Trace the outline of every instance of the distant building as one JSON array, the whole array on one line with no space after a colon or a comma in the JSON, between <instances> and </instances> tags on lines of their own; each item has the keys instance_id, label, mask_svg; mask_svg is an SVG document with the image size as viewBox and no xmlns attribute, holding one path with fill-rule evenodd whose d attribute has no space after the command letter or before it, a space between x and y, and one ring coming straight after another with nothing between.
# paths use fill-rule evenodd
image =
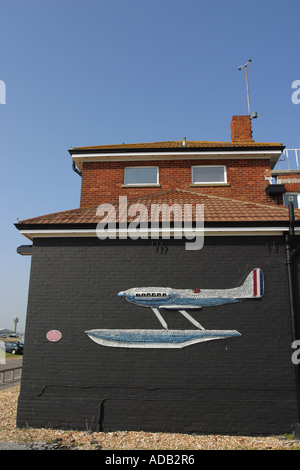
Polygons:
<instances>
[{"instance_id":1,"label":"distant building","mask_svg":"<svg viewBox=\"0 0 300 470\"><path fill-rule=\"evenodd\" d=\"M12 333L12 331L7 329L0 329L0 337L4 335L8 335Z\"/></svg>"}]
</instances>

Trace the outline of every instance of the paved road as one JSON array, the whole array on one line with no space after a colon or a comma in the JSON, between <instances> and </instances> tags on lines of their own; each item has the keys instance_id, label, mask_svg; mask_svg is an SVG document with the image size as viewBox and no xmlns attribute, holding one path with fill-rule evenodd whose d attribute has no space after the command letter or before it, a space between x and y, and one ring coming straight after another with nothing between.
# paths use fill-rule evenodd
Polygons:
<instances>
[{"instance_id":1,"label":"paved road","mask_svg":"<svg viewBox=\"0 0 300 470\"><path fill-rule=\"evenodd\" d=\"M18 368L22 366L23 357L21 355L20 357L11 359L6 359L6 363L5 364L1 364L0 362L0 372L6 370L13 368Z\"/></svg>"},{"instance_id":2,"label":"paved road","mask_svg":"<svg viewBox=\"0 0 300 470\"><path fill-rule=\"evenodd\" d=\"M19 385L20 385L21 381L20 379L17 379L11 382L8 382L4 384L1 384L0 387L0 392L10 388L15 387Z\"/></svg>"}]
</instances>

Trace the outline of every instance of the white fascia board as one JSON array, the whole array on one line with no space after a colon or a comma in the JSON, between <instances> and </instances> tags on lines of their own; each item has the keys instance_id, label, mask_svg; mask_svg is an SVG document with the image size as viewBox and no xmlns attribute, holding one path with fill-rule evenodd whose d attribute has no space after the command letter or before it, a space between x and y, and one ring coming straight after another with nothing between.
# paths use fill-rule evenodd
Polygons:
<instances>
[{"instance_id":1,"label":"white fascia board","mask_svg":"<svg viewBox=\"0 0 300 470\"><path fill-rule=\"evenodd\" d=\"M82 171L82 166L83 162L111 162L132 161L175 160L188 160L193 159L197 160L220 159L238 159L242 157L248 157L252 159L263 159L268 158L277 161L282 152L273 150L262 150L240 151L238 150L202 152L157 152L117 153L95 153L75 154L71 154L73 160L76 164L80 171Z\"/></svg>"},{"instance_id":2,"label":"white fascia board","mask_svg":"<svg viewBox=\"0 0 300 470\"><path fill-rule=\"evenodd\" d=\"M42 238L91 237L105 236L109 238L115 235L115 238L119 238L123 239L130 238L144 238L165 237L169 235L170 238L178 237L205 236L254 236L281 235L289 230L289 226L283 227L274 226L268 227L254 227L207 227L209 228L191 230L175 229L171 228L170 230L164 229L146 229L138 231L132 230L115 230L96 231L96 229L81 229L35 230L20 230L20 233L32 241L35 238ZM300 228L296 227L295 230L296 234L300 234Z\"/></svg>"}]
</instances>

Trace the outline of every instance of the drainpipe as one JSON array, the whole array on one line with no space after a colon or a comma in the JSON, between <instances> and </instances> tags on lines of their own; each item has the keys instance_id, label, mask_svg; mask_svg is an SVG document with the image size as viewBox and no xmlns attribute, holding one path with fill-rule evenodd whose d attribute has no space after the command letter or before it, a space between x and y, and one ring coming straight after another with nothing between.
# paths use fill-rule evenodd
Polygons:
<instances>
[{"instance_id":1,"label":"drainpipe","mask_svg":"<svg viewBox=\"0 0 300 470\"><path fill-rule=\"evenodd\" d=\"M285 237L286 245L285 244L286 252L286 260L288 279L289 296L290 306L290 310L292 326L292 334L293 342L297 340L297 322L295 304L294 299L293 280L292 265L292 261L294 257L298 251L300 247L293 249L292 245L294 238L295 233L294 226L294 207L293 202L289 202L289 230ZM295 371L296 393L297 397L298 413L298 423L294 424L294 433L295 431L294 439L300 440L300 370L298 365L294 363Z\"/></svg>"},{"instance_id":2,"label":"drainpipe","mask_svg":"<svg viewBox=\"0 0 300 470\"><path fill-rule=\"evenodd\" d=\"M74 161L72 163L72 168L74 172L76 172L79 176L83 176L82 175L81 171L77 168L76 169L76 165Z\"/></svg>"}]
</instances>

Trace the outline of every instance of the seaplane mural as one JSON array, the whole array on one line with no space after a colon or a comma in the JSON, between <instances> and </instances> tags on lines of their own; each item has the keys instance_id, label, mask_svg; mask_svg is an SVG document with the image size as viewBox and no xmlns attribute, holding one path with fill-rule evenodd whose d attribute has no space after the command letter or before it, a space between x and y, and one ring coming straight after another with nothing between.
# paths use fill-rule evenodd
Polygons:
<instances>
[{"instance_id":1,"label":"seaplane mural","mask_svg":"<svg viewBox=\"0 0 300 470\"><path fill-rule=\"evenodd\" d=\"M100 329L90 330L85 332L93 341L103 346L137 348L181 348L201 342L240 336L239 332L235 330L213 330L205 329L187 310L197 309L240 302L249 299L258 299L264 296L264 284L263 273L261 269L255 268L247 277L244 283L239 287L224 289L176 289L165 287L155 287L133 288L119 292L118 296L133 304L152 309L163 328L147 330L139 329ZM176 310L186 318L197 329L181 330L171 330L159 310Z\"/></svg>"}]
</instances>

